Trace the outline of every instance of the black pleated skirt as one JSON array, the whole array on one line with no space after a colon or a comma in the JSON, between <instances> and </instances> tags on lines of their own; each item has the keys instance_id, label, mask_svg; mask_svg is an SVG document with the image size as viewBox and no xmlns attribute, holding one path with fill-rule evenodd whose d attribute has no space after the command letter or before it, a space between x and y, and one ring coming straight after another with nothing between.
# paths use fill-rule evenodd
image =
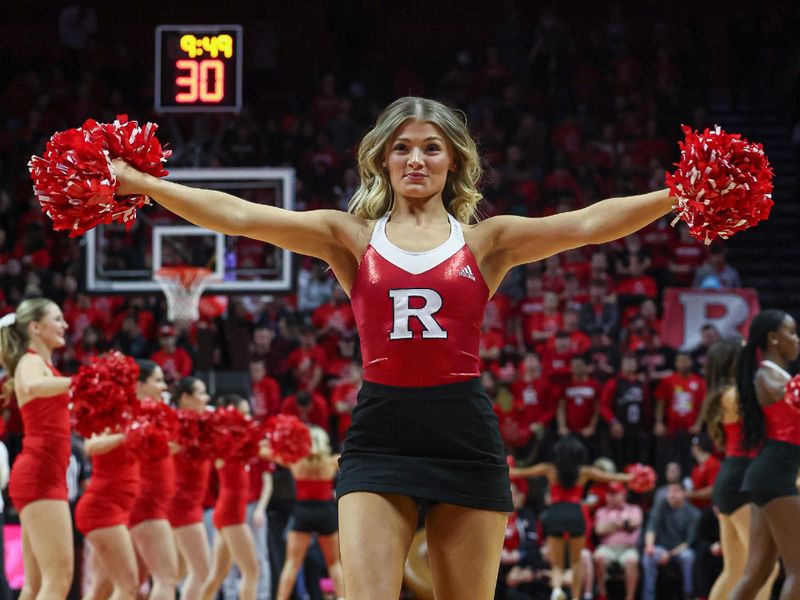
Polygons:
<instances>
[{"instance_id":1,"label":"black pleated skirt","mask_svg":"<svg viewBox=\"0 0 800 600\"><path fill-rule=\"evenodd\" d=\"M365 381L362 386L340 460L340 472L336 486L337 498L358 491L400 494L414 498L421 504L445 503L480 509L504 512L512 512L509 474L497 419L485 390L477 378L468 381L439 386L410 388L389 386Z\"/></svg>"}]
</instances>

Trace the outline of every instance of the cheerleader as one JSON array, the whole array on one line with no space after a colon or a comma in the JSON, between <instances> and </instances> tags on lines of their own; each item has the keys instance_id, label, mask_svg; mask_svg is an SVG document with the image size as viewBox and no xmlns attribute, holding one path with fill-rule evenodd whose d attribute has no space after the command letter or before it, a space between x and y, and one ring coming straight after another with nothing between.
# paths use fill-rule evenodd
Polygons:
<instances>
[{"instance_id":1,"label":"cheerleader","mask_svg":"<svg viewBox=\"0 0 800 600\"><path fill-rule=\"evenodd\" d=\"M106 580L113 586L112 600L136 598L139 582L136 554L128 527L131 511L138 491L139 481L139 467L135 455L125 446L125 433L107 429L101 433L90 436L85 445L86 452L92 462L92 475L86 490L77 503L75 514L76 526L91 545L93 570L91 584L86 600L94 600L106 597Z\"/></svg>"},{"instance_id":2,"label":"cheerleader","mask_svg":"<svg viewBox=\"0 0 800 600\"><path fill-rule=\"evenodd\" d=\"M207 533L203 523L203 513L202 502L207 488L211 464L208 458L192 456L183 450L173 456L175 471L175 492L169 504L168 518L174 532L178 550L186 567L186 577L181 593L182 600L196 600L200 597L203 585L210 568L210 553ZM176 393L178 408L200 412L206 410L209 398L204 382L192 375L179 380Z\"/></svg>"},{"instance_id":3,"label":"cheerleader","mask_svg":"<svg viewBox=\"0 0 800 600\"><path fill-rule=\"evenodd\" d=\"M70 378L62 377L52 363L52 351L64 346L67 326L60 308L49 299L35 298L22 301L15 312L0 318L0 360L9 374L6 390L14 393L22 416L24 431L22 451L16 458L10 475L9 494L20 517L25 578L20 598L26 600L34 598L59 599L66 597L72 583L74 558L72 523L68 502L66 475L71 453L69 399Z\"/></svg>"},{"instance_id":4,"label":"cheerleader","mask_svg":"<svg viewBox=\"0 0 800 600\"><path fill-rule=\"evenodd\" d=\"M731 600L751 600L767 582L779 556L783 561L786 575L781 594L782 599L800 598L800 546L796 543L800 535L800 499L796 483L797 474L800 469L800 411L787 401L785 387L791 377L785 369L800 355L800 344L794 319L783 310L764 310L751 321L747 343L740 355L737 372L737 388L739 400L739 411L742 416L743 444L745 451L758 449L758 453L746 470L741 490L751 495L753 503L749 541L749 552L744 574L730 596Z\"/></svg>"},{"instance_id":5,"label":"cheerleader","mask_svg":"<svg viewBox=\"0 0 800 600\"><path fill-rule=\"evenodd\" d=\"M749 495L740 491L744 474L755 452L742 450L742 423L737 404L736 385L736 363L742 347L740 339L726 339L712 345L707 353L706 376L708 393L703 410L708 433L719 448L724 448L725 458L713 486L712 499L718 514L723 563L723 569L714 584L708 600L727 600L734 586L742 577L748 553L748 540L751 517L751 507ZM765 600L769 598L777 571L776 565L766 583L758 593L755 600Z\"/></svg>"},{"instance_id":6,"label":"cheerleader","mask_svg":"<svg viewBox=\"0 0 800 600\"><path fill-rule=\"evenodd\" d=\"M211 567L203 585L201 597L204 600L213 600L234 563L240 571L239 600L255 600L260 571L253 534L246 521L246 509L250 491L249 478L249 459L229 457L224 460L218 459L214 462L219 478L219 492L214 508L212 521L218 533L214 539ZM250 411L247 400L234 394L223 396L221 406L235 406L242 414L249 415Z\"/></svg>"},{"instance_id":7,"label":"cheerleader","mask_svg":"<svg viewBox=\"0 0 800 600\"><path fill-rule=\"evenodd\" d=\"M310 455L289 467L295 480L296 498L290 523L287 544L286 557L280 576L276 600L289 600L293 590L298 571L303 564L309 546L315 533L338 598L344 598L344 589L339 551L337 510L333 492L333 481L338 470L338 454L331 454L329 435L320 427L311 427L312 449Z\"/></svg>"},{"instance_id":8,"label":"cheerleader","mask_svg":"<svg viewBox=\"0 0 800 600\"><path fill-rule=\"evenodd\" d=\"M581 556L585 546L586 530L586 516L582 504L584 486L588 481L607 482L617 481L628 482L633 477L626 473L608 473L593 466L586 466L588 455L587 449L579 439L571 435L559 440L554 447L554 463L541 463L528 467L512 468L510 472L512 478L521 477L547 477L550 487L550 506L543 514L541 520L551 566L552 600L564 600L566 597L562 589L564 574L565 539L573 574L570 586L573 599L580 597L584 577Z\"/></svg>"},{"instance_id":9,"label":"cheerleader","mask_svg":"<svg viewBox=\"0 0 800 600\"><path fill-rule=\"evenodd\" d=\"M140 486L129 520L130 532L140 559L140 579L149 573L152 578L152 586L149 596L150 600L174 600L179 576L178 553L168 518L169 503L175 491L175 473L172 455L167 455L160 458L140 457ZM163 371L157 363L149 360L138 360L139 376L136 392L139 399L151 399L162 403L167 388Z\"/></svg>"}]
</instances>

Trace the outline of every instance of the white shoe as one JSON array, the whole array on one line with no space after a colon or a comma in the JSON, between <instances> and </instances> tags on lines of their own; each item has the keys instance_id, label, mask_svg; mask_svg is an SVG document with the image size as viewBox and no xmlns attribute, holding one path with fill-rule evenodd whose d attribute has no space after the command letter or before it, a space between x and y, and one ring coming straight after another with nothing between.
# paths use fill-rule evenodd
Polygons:
<instances>
[{"instance_id":1,"label":"white shoe","mask_svg":"<svg viewBox=\"0 0 800 600\"><path fill-rule=\"evenodd\" d=\"M567 600L567 596L561 588L555 588L554 590L553 588L551 595L550 600Z\"/></svg>"}]
</instances>

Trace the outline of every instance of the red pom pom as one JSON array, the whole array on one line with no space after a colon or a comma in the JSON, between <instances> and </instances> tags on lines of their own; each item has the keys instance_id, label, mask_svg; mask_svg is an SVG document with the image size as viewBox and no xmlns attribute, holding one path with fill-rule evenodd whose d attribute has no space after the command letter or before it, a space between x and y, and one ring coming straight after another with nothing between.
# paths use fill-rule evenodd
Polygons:
<instances>
[{"instance_id":1,"label":"red pom pom","mask_svg":"<svg viewBox=\"0 0 800 600\"><path fill-rule=\"evenodd\" d=\"M216 441L215 429L211 421L213 413L209 411L198 412L186 409L176 410L176 415L178 419L178 428L176 443L182 448L182 452L191 459L198 460L205 459L213 456L214 445Z\"/></svg>"},{"instance_id":2,"label":"red pom pom","mask_svg":"<svg viewBox=\"0 0 800 600\"><path fill-rule=\"evenodd\" d=\"M264 437L264 432L262 426L240 412L233 406L220 407L213 412L210 418L214 431L214 438L212 454L217 458L238 460L247 462L259 453L259 443Z\"/></svg>"},{"instance_id":3,"label":"red pom pom","mask_svg":"<svg viewBox=\"0 0 800 600\"><path fill-rule=\"evenodd\" d=\"M268 419L265 424L264 429L271 454L280 462L284 464L292 464L310 455L312 446L311 434L307 426L296 417L292 415L276 415Z\"/></svg>"},{"instance_id":4,"label":"red pom pom","mask_svg":"<svg viewBox=\"0 0 800 600\"><path fill-rule=\"evenodd\" d=\"M71 383L71 409L74 428L84 437L88 437L94 433L100 433L108 429L115 431L125 427L139 407L135 392L139 369L134 359L115 351L91 359L90 365L81 367Z\"/></svg>"},{"instance_id":5,"label":"red pom pom","mask_svg":"<svg viewBox=\"0 0 800 600\"><path fill-rule=\"evenodd\" d=\"M784 400L796 409L800 410L800 374L794 377L786 384Z\"/></svg>"},{"instance_id":6,"label":"red pom pom","mask_svg":"<svg viewBox=\"0 0 800 600\"><path fill-rule=\"evenodd\" d=\"M705 129L701 134L686 126L682 126L686 141L679 144L681 149L681 160L677 163L675 173L666 173L666 182L671 196L677 199L677 216L673 225L680 219L686 222L693 236L707 244L719 237L725 239L768 218L773 202L771 198L773 172L761 144L749 142L738 134L728 134L718 126L713 130Z\"/></svg>"},{"instance_id":7,"label":"red pom pom","mask_svg":"<svg viewBox=\"0 0 800 600\"><path fill-rule=\"evenodd\" d=\"M162 165L171 154L171 150L164 150L155 136L157 125L148 122L142 129L136 121L128 121L127 115L120 115L112 124L100 124L89 118L82 127L55 133L47 143L43 157L32 156L29 166L35 194L46 214L53 220L55 230L70 230L70 237L75 237L100 224L115 221L131 225L137 210L149 202L145 196L114 197L118 184L111 168L111 159L122 158L141 171L160 177L167 174Z\"/></svg>"},{"instance_id":8,"label":"red pom pom","mask_svg":"<svg viewBox=\"0 0 800 600\"><path fill-rule=\"evenodd\" d=\"M628 473L632 474L632 479L627 483L630 490L636 493L647 493L655 488L656 480L656 474L654 470L651 466L638 463L629 466L624 470Z\"/></svg>"},{"instance_id":9,"label":"red pom pom","mask_svg":"<svg viewBox=\"0 0 800 600\"><path fill-rule=\"evenodd\" d=\"M126 445L134 451L138 456L153 460L161 459L170 455L170 442L176 441L179 425L175 410L166 403L148 399L140 401L138 409L133 419L128 425L126 432Z\"/></svg>"}]
</instances>

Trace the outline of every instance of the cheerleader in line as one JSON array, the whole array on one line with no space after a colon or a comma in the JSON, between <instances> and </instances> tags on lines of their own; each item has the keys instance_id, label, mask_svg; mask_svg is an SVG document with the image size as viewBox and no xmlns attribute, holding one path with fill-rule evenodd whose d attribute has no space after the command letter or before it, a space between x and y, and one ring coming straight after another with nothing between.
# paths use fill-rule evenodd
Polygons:
<instances>
[{"instance_id":1,"label":"cheerleader in line","mask_svg":"<svg viewBox=\"0 0 800 600\"><path fill-rule=\"evenodd\" d=\"M179 577L178 552L168 518L169 503L175 491L175 469L172 456L168 454L159 458L141 456L140 461L140 486L129 520L130 532L140 559L139 566L141 580L149 573L152 578L152 586L149 596L150 600L174 600ZM140 400L149 399L163 403L163 395L167 388L163 371L159 365L149 360L138 360L139 376L136 393Z\"/></svg>"},{"instance_id":2,"label":"cheerleader in line","mask_svg":"<svg viewBox=\"0 0 800 600\"><path fill-rule=\"evenodd\" d=\"M175 493L170 501L168 517L174 533L180 555L183 559L187 573L181 593L182 600L198 600L201 596L202 586L210 567L210 554L208 538L204 524L202 502L207 488L211 464L209 458L192 455L184 449L173 455L175 470ZM178 408L199 412L205 411L209 398L204 382L195 377L189 376L180 380L178 384L176 394Z\"/></svg>"},{"instance_id":3,"label":"cheerleader in line","mask_svg":"<svg viewBox=\"0 0 800 600\"><path fill-rule=\"evenodd\" d=\"M136 599L139 586L139 579L136 555L128 525L131 512L139 487L139 468L137 457L126 446L121 423L115 432L108 428L101 433L91 435L85 444L86 452L92 462L92 475L86 490L77 503L75 514L76 526L91 545L93 570L90 588L85 600L98 600L106 597L106 580L112 584L111 600Z\"/></svg>"},{"instance_id":4,"label":"cheerleader in line","mask_svg":"<svg viewBox=\"0 0 800 600\"><path fill-rule=\"evenodd\" d=\"M246 522L246 507L249 496L249 458L230 457L223 460L218 458L214 463L219 475L219 493L213 512L213 523L218 533L214 539L211 567L203 585L201 596L202 600L213 600L234 563L240 571L239 600L256 600L259 571L255 542L250 528ZM248 401L234 393L223 396L221 406L232 406L248 417L250 412Z\"/></svg>"},{"instance_id":5,"label":"cheerleader in line","mask_svg":"<svg viewBox=\"0 0 800 600\"><path fill-rule=\"evenodd\" d=\"M736 364L743 345L739 339L726 339L712 345L707 353L706 374L708 393L703 410L708 432L717 446L725 450L725 458L713 486L712 499L718 513L723 562L723 569L714 584L708 600L728 600L733 588L743 575L748 554L748 539L751 519L752 505L749 495L740 491L744 475L756 452L742 449L742 422L737 403L736 382ZM756 600L765 600L769 598L778 569L775 564L771 575L755 597Z\"/></svg>"},{"instance_id":6,"label":"cheerleader in line","mask_svg":"<svg viewBox=\"0 0 800 600\"><path fill-rule=\"evenodd\" d=\"M785 389L791 378L786 369L800 354L800 344L794 319L783 310L764 310L751 321L747 343L740 356L737 372L737 385L740 412L742 416L744 449L759 451L745 472L741 490L751 495L753 503L749 541L749 552L744 574L730 596L731 600L751 600L770 578L777 558L783 559L786 575L780 598L784 600L800 598L800 546L797 542L800 535L800 499L796 483L797 474L800 469L800 411L790 402Z\"/></svg>"},{"instance_id":7,"label":"cheerleader in line","mask_svg":"<svg viewBox=\"0 0 800 600\"><path fill-rule=\"evenodd\" d=\"M0 361L8 372L7 391L13 390L22 416L24 431L23 446L12 467L9 485L9 494L20 517L25 578L20 600L61 600L67 596L72 582L74 561L72 524L68 501L66 474L71 454L69 400L70 378L61 376L52 363L52 351L64 346L67 326L60 308L53 301L43 298L35 298L22 301L14 312L0 319Z\"/></svg>"}]
</instances>

